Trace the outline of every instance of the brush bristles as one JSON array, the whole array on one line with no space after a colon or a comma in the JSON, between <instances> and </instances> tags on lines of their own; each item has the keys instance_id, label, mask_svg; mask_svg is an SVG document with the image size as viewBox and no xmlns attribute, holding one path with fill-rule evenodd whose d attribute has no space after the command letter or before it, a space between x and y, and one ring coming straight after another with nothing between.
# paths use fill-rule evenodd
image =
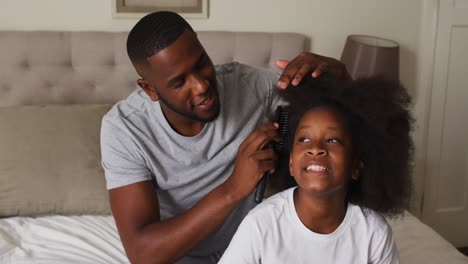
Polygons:
<instances>
[{"instance_id":1,"label":"brush bristles","mask_svg":"<svg viewBox=\"0 0 468 264\"><path fill-rule=\"evenodd\" d=\"M273 147L276 152L279 153L284 149L284 142L286 138L288 132L289 114L285 109L280 106L279 106L276 111L276 115L275 120L278 124L279 125L278 132L280 136L282 139L282 141L276 141L273 143Z\"/></svg>"}]
</instances>

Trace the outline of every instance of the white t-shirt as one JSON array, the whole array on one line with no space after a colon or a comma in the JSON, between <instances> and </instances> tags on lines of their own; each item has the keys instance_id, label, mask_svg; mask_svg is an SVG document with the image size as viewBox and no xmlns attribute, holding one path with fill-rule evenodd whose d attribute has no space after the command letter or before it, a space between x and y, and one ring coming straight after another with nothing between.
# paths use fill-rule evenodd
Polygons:
<instances>
[{"instance_id":1,"label":"white t-shirt","mask_svg":"<svg viewBox=\"0 0 468 264\"><path fill-rule=\"evenodd\" d=\"M305 263L354 263L399 263L398 253L392 235L391 228L383 217L377 213L349 203L343 223L331 234L321 234L315 233L306 227L299 218L295 209L293 197L295 187L274 195L250 211L239 227L230 244L219 262L228 264L257 263L292 263L296 264Z\"/></svg>"}]
</instances>

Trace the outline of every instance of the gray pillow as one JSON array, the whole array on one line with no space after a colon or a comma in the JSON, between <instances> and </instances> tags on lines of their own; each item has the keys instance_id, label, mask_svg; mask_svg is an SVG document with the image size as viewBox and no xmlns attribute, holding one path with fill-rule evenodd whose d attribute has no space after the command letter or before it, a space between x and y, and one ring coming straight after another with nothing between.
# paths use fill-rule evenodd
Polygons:
<instances>
[{"instance_id":1,"label":"gray pillow","mask_svg":"<svg viewBox=\"0 0 468 264\"><path fill-rule=\"evenodd\" d=\"M104 176L100 161L100 128L102 116L110 109L111 105L48 105L44 106L26 106L0 107L0 217L15 216L33 216L51 214L71 215L80 214L111 214Z\"/></svg>"}]
</instances>

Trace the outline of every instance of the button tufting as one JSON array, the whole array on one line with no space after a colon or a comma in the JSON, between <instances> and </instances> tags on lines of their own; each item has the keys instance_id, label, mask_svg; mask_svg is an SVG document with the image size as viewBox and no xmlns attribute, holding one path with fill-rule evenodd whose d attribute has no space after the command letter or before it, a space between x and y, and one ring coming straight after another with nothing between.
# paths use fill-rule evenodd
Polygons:
<instances>
[{"instance_id":1,"label":"button tufting","mask_svg":"<svg viewBox=\"0 0 468 264\"><path fill-rule=\"evenodd\" d=\"M20 63L20 67L24 69L29 69L30 67L30 63L26 60L25 60Z\"/></svg>"},{"instance_id":2,"label":"button tufting","mask_svg":"<svg viewBox=\"0 0 468 264\"><path fill-rule=\"evenodd\" d=\"M44 81L43 88L47 90L51 90L53 87L54 86L51 82L47 81L45 83Z\"/></svg>"},{"instance_id":3,"label":"button tufting","mask_svg":"<svg viewBox=\"0 0 468 264\"><path fill-rule=\"evenodd\" d=\"M116 65L116 63L114 59L113 59L109 61L108 64L110 67L115 67Z\"/></svg>"},{"instance_id":4,"label":"button tufting","mask_svg":"<svg viewBox=\"0 0 468 264\"><path fill-rule=\"evenodd\" d=\"M63 61L62 65L64 66L62 67L69 68L73 68L73 66L71 60L65 60L66 61Z\"/></svg>"},{"instance_id":5,"label":"button tufting","mask_svg":"<svg viewBox=\"0 0 468 264\"><path fill-rule=\"evenodd\" d=\"M4 93L7 93L11 91L11 87L6 84L3 84L2 87L1 91Z\"/></svg>"},{"instance_id":6,"label":"button tufting","mask_svg":"<svg viewBox=\"0 0 468 264\"><path fill-rule=\"evenodd\" d=\"M88 91L92 92L96 90L97 86L95 83L90 83L90 85L88 87Z\"/></svg>"}]
</instances>

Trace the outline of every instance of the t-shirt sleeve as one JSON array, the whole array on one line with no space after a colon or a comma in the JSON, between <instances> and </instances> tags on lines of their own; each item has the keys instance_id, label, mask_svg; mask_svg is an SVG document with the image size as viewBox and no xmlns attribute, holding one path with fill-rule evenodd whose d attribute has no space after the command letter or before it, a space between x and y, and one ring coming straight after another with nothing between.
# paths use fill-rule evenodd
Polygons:
<instances>
[{"instance_id":1,"label":"t-shirt sleeve","mask_svg":"<svg viewBox=\"0 0 468 264\"><path fill-rule=\"evenodd\" d=\"M376 264L399 264L399 258L398 253L395 242L393 237L392 230L388 223L384 219L384 225L382 229L377 232L373 238L371 252L371 258L369 263Z\"/></svg>"},{"instance_id":2,"label":"t-shirt sleeve","mask_svg":"<svg viewBox=\"0 0 468 264\"><path fill-rule=\"evenodd\" d=\"M101 163L105 173L106 183L107 189L111 189L142 181L151 180L151 173L146 164L142 154L134 140L124 131L104 118L102 122L101 131L101 153L102 159Z\"/></svg>"},{"instance_id":3,"label":"t-shirt sleeve","mask_svg":"<svg viewBox=\"0 0 468 264\"><path fill-rule=\"evenodd\" d=\"M218 263L225 264L230 264L234 263L239 264L252 264L261 263L260 254L261 256L261 236L254 219L251 215L247 215L244 219L239 226L228 247Z\"/></svg>"}]
</instances>

